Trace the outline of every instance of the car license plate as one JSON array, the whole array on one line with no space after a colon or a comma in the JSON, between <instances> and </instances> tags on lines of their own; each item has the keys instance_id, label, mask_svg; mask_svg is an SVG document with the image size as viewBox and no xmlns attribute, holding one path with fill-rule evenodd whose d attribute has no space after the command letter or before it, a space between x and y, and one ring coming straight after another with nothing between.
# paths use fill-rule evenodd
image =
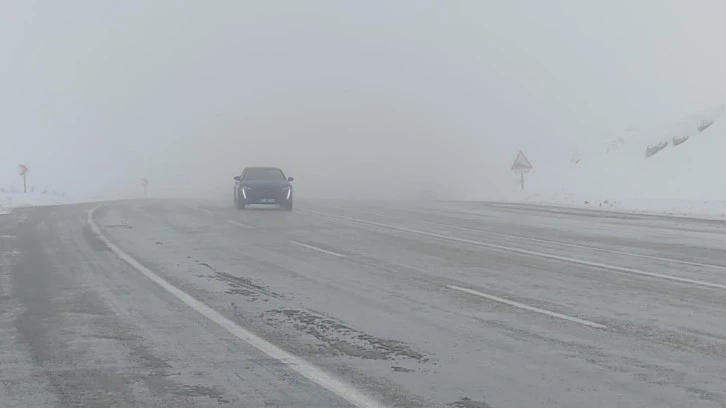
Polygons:
<instances>
[{"instance_id":1,"label":"car license plate","mask_svg":"<svg viewBox=\"0 0 726 408\"><path fill-rule=\"evenodd\" d=\"M276 201L273 199L262 199L261 202L264 203L273 203Z\"/></svg>"}]
</instances>

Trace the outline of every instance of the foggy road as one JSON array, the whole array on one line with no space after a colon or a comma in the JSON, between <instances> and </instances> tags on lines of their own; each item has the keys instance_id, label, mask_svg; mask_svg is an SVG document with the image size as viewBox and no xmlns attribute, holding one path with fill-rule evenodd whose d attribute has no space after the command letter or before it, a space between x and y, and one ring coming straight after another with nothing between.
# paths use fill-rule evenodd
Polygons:
<instances>
[{"instance_id":1,"label":"foggy road","mask_svg":"<svg viewBox=\"0 0 726 408\"><path fill-rule=\"evenodd\" d=\"M234 210L230 204L165 200L146 200L22 209L0 217L0 407L376 407L726 407L726 246L725 223L501 203L299 202L294 212L263 209Z\"/></svg>"}]
</instances>

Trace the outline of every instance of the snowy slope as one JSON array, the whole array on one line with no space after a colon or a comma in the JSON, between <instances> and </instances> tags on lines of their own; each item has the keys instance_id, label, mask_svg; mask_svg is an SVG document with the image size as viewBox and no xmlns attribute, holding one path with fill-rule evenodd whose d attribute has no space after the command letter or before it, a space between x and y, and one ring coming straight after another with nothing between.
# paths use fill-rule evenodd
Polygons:
<instances>
[{"instance_id":1,"label":"snowy slope","mask_svg":"<svg viewBox=\"0 0 726 408\"><path fill-rule=\"evenodd\" d=\"M724 106L705 111L679 122L646 131L628 129L600 142L594 143L585 149L580 148L568 157L550 158L536 158L541 165L536 172L527 176L526 191L517 194L516 199L524 201L581 206L591 206L629 210L655 211L683 215L709 215L723 217L726 211L726 113ZM650 146L666 146L648 158L646 152ZM713 122L707 129L699 132L699 127L708 122Z\"/></svg>"}]
</instances>

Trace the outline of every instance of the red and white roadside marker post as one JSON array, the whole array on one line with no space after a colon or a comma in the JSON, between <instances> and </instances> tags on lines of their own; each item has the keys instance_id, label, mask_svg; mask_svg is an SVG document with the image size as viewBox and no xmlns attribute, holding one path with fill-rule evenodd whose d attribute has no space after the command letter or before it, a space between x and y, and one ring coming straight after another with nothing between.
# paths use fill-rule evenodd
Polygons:
<instances>
[{"instance_id":1,"label":"red and white roadside marker post","mask_svg":"<svg viewBox=\"0 0 726 408\"><path fill-rule=\"evenodd\" d=\"M520 174L521 178L521 190L524 190L525 183L524 174L530 172L533 168L532 164L525 155L523 151L520 150L513 164L511 169L516 173Z\"/></svg>"},{"instance_id":2,"label":"red and white roadside marker post","mask_svg":"<svg viewBox=\"0 0 726 408\"><path fill-rule=\"evenodd\" d=\"M23 178L24 189L24 193L27 193L27 175L29 171L29 166L25 164L21 164L20 166L19 164L19 173Z\"/></svg>"}]
</instances>

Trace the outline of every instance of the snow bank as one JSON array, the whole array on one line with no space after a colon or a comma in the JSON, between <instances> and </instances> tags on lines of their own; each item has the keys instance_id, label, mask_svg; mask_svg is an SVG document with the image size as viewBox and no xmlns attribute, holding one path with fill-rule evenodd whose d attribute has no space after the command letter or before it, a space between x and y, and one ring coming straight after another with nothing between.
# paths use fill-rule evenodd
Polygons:
<instances>
[{"instance_id":1,"label":"snow bank","mask_svg":"<svg viewBox=\"0 0 726 408\"><path fill-rule=\"evenodd\" d=\"M0 215L9 213L13 208L43 206L55 205L72 204L87 202L103 201L103 198L80 198L78 197L36 193L0 193Z\"/></svg>"},{"instance_id":2,"label":"snow bank","mask_svg":"<svg viewBox=\"0 0 726 408\"><path fill-rule=\"evenodd\" d=\"M726 218L726 107L720 107L700 113L675 124L645 131L629 129L612 136L610 140L594 144L583 150L577 149L576 153L567 158L533 158L539 165L532 174L527 176L525 190L507 198L528 202L632 211L639 211L703 217Z\"/></svg>"}]
</instances>

